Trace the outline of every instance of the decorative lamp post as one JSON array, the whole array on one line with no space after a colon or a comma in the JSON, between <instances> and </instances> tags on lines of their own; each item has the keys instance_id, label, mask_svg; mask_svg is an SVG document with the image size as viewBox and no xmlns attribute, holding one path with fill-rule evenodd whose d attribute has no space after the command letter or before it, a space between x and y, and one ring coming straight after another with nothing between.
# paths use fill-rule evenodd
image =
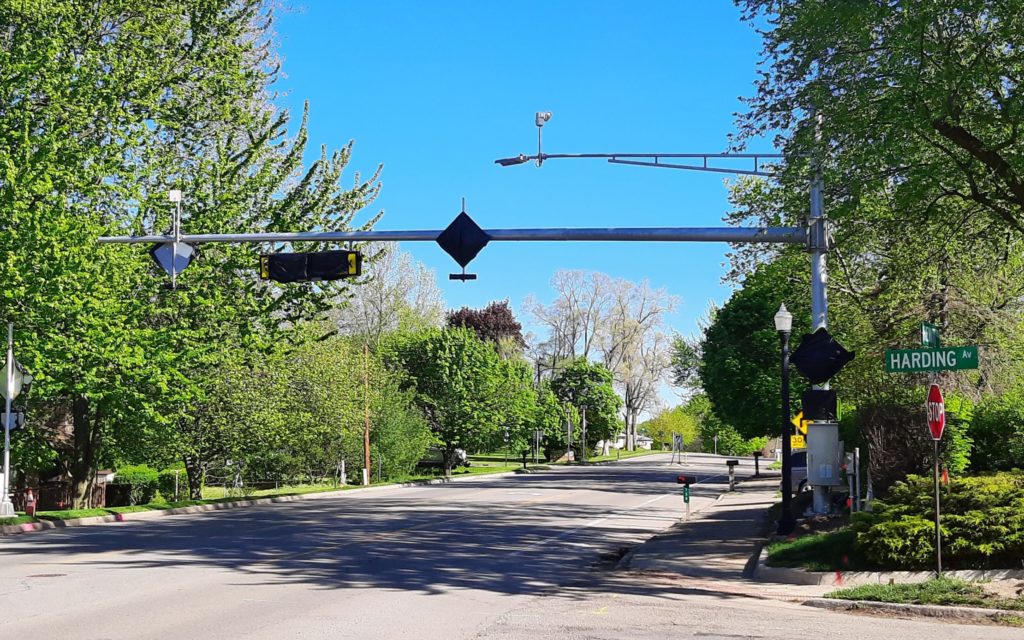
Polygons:
<instances>
[{"instance_id":1,"label":"decorative lamp post","mask_svg":"<svg viewBox=\"0 0 1024 640\"><path fill-rule=\"evenodd\" d=\"M14 509L10 497L10 480L11 476L10 463L10 433L14 425L12 406L12 401L23 391L27 392L31 384L33 377L25 372L19 363L15 361L13 354L13 323L8 323L8 342L7 359L4 365L4 380L0 387L0 394L5 398L5 408L3 429L4 435L3 464L3 474L0 499L0 517L14 517Z\"/></svg>"},{"instance_id":2,"label":"decorative lamp post","mask_svg":"<svg viewBox=\"0 0 1024 640\"><path fill-rule=\"evenodd\" d=\"M795 519L792 512L791 427L790 418L789 363L789 342L792 326L792 316L783 303L774 317L775 328L779 332L781 344L781 381L782 419L782 511L779 522L778 531L779 535L787 535L792 532L795 527Z\"/></svg>"}]
</instances>

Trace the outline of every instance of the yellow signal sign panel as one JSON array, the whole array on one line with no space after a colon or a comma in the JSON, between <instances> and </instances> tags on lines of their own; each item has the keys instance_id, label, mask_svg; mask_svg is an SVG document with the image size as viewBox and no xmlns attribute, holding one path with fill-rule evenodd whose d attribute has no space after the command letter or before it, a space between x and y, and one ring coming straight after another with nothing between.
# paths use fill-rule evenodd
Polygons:
<instances>
[{"instance_id":1,"label":"yellow signal sign panel","mask_svg":"<svg viewBox=\"0 0 1024 640\"><path fill-rule=\"evenodd\" d=\"M791 449L806 449L806 440L804 436L800 435L790 435L791 443Z\"/></svg>"},{"instance_id":2,"label":"yellow signal sign panel","mask_svg":"<svg viewBox=\"0 0 1024 640\"><path fill-rule=\"evenodd\" d=\"M810 421L803 419L803 414L801 410L791 421L798 433L805 435L807 434L807 426Z\"/></svg>"}]
</instances>

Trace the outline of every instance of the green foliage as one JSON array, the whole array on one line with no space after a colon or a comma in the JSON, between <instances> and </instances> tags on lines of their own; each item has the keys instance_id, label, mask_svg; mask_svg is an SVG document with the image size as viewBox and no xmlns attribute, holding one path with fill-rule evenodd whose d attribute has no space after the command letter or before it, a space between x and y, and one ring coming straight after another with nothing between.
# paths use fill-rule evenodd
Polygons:
<instances>
[{"instance_id":1,"label":"green foliage","mask_svg":"<svg viewBox=\"0 0 1024 640\"><path fill-rule=\"evenodd\" d=\"M664 410L654 417L640 425L640 429L654 440L654 444L658 447L667 446L671 447L672 439L675 434L682 435L685 447L689 450L694 449L700 439L698 419L681 406L670 410Z\"/></svg>"},{"instance_id":2,"label":"green foliage","mask_svg":"<svg viewBox=\"0 0 1024 640\"><path fill-rule=\"evenodd\" d=\"M710 325L706 328L700 349L702 354L699 370L703 388L718 417L737 431L744 439L778 433L781 413L781 378L779 333L774 328L773 318L783 301L794 316L793 343L794 348L802 332L807 330L809 314L806 310L807 295L793 295L805 290L801 287L795 290L788 284L785 262L764 265L747 277L742 288L734 292L724 306L715 313ZM805 383L794 370L791 380L792 407L798 406L798 400Z\"/></svg>"},{"instance_id":3,"label":"green foliage","mask_svg":"<svg viewBox=\"0 0 1024 640\"><path fill-rule=\"evenodd\" d=\"M551 381L551 389L560 402L566 403L576 410L586 407L589 447L600 440L605 440L611 437L617 432L618 426L617 412L623 403L614 390L612 373L600 363L592 363L583 358L577 358L565 364Z\"/></svg>"},{"instance_id":4,"label":"green foliage","mask_svg":"<svg viewBox=\"0 0 1024 640\"><path fill-rule=\"evenodd\" d=\"M948 234L980 231L992 239L1024 230L1022 176L1024 144L1017 133L1024 110L1020 89L1024 60L1018 45L1024 38L1019 2L913 0L908 2L803 2L799 0L737 0L745 16L765 39L757 94L748 100L749 111L740 121L742 138L781 133L787 155L802 169L801 155L824 158L836 174L832 182L856 194L864 184L884 182L903 219L942 226ZM970 211L971 222L955 212Z\"/></svg>"},{"instance_id":5,"label":"green foliage","mask_svg":"<svg viewBox=\"0 0 1024 640\"><path fill-rule=\"evenodd\" d=\"M943 561L952 568L1016 568L1024 554L1024 473L1017 471L986 476L952 478L948 488L942 490ZM932 478L909 476L906 481L895 484L886 501L876 501L874 511L857 514L854 521L858 544L872 561L884 566L911 569L927 569L934 560L934 503Z\"/></svg>"},{"instance_id":6,"label":"green foliage","mask_svg":"<svg viewBox=\"0 0 1024 640\"><path fill-rule=\"evenodd\" d=\"M133 466L124 466L117 469L115 478L118 484L128 486L130 505L145 504L151 502L159 489L159 472L145 465L135 465Z\"/></svg>"},{"instance_id":7,"label":"green foliage","mask_svg":"<svg viewBox=\"0 0 1024 640\"><path fill-rule=\"evenodd\" d=\"M499 438L502 427L508 423L520 423L528 414L521 412L529 403L523 396L529 387L523 387L521 370L518 379L509 384L502 374L511 371L502 362L493 345L481 340L470 330L463 328L448 328L441 330L432 329L417 333L393 336L382 345L385 362L402 367L407 374L402 386L414 392L414 401L424 416L434 437L445 453L445 470L450 471L456 449L481 450ZM525 380L529 381L529 371L527 367Z\"/></svg>"},{"instance_id":8,"label":"green foliage","mask_svg":"<svg viewBox=\"0 0 1024 640\"><path fill-rule=\"evenodd\" d=\"M376 454L373 463L379 466L382 478L400 478L411 475L432 441L430 428L423 416L415 407L413 391L400 389L399 377L389 377L383 381L383 386L377 389L371 411L373 425L371 431L371 448Z\"/></svg>"},{"instance_id":9,"label":"green foliage","mask_svg":"<svg viewBox=\"0 0 1024 640\"><path fill-rule=\"evenodd\" d=\"M1007 470L1024 466L1024 394L1015 391L1001 396L984 399L977 407L970 423L969 432L974 442L974 449L971 459L971 466L974 471Z\"/></svg>"},{"instance_id":10,"label":"green foliage","mask_svg":"<svg viewBox=\"0 0 1024 640\"><path fill-rule=\"evenodd\" d=\"M188 492L187 476L183 464L178 467L165 469L159 471L158 478L158 489L161 496L168 501L174 501L179 499Z\"/></svg>"}]
</instances>

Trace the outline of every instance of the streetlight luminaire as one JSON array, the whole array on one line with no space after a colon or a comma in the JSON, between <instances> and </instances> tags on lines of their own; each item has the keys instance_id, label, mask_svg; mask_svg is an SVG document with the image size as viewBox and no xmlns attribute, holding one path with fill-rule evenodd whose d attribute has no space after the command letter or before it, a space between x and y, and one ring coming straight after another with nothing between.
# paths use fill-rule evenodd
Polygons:
<instances>
[{"instance_id":1,"label":"streetlight luminaire","mask_svg":"<svg viewBox=\"0 0 1024 640\"><path fill-rule=\"evenodd\" d=\"M778 332L790 332L792 327L792 315L786 308L784 304L781 304L779 309L774 318L775 327Z\"/></svg>"}]
</instances>

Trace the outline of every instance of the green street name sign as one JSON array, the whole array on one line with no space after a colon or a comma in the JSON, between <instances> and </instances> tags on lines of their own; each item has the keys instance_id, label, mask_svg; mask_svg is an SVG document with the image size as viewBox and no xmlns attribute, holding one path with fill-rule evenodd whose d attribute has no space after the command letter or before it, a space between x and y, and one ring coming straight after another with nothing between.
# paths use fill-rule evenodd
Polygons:
<instances>
[{"instance_id":1,"label":"green street name sign","mask_svg":"<svg viewBox=\"0 0 1024 640\"><path fill-rule=\"evenodd\" d=\"M928 348L897 350L885 350L885 372L931 372L951 370L977 369L979 365L978 346L961 346L959 347Z\"/></svg>"}]
</instances>

